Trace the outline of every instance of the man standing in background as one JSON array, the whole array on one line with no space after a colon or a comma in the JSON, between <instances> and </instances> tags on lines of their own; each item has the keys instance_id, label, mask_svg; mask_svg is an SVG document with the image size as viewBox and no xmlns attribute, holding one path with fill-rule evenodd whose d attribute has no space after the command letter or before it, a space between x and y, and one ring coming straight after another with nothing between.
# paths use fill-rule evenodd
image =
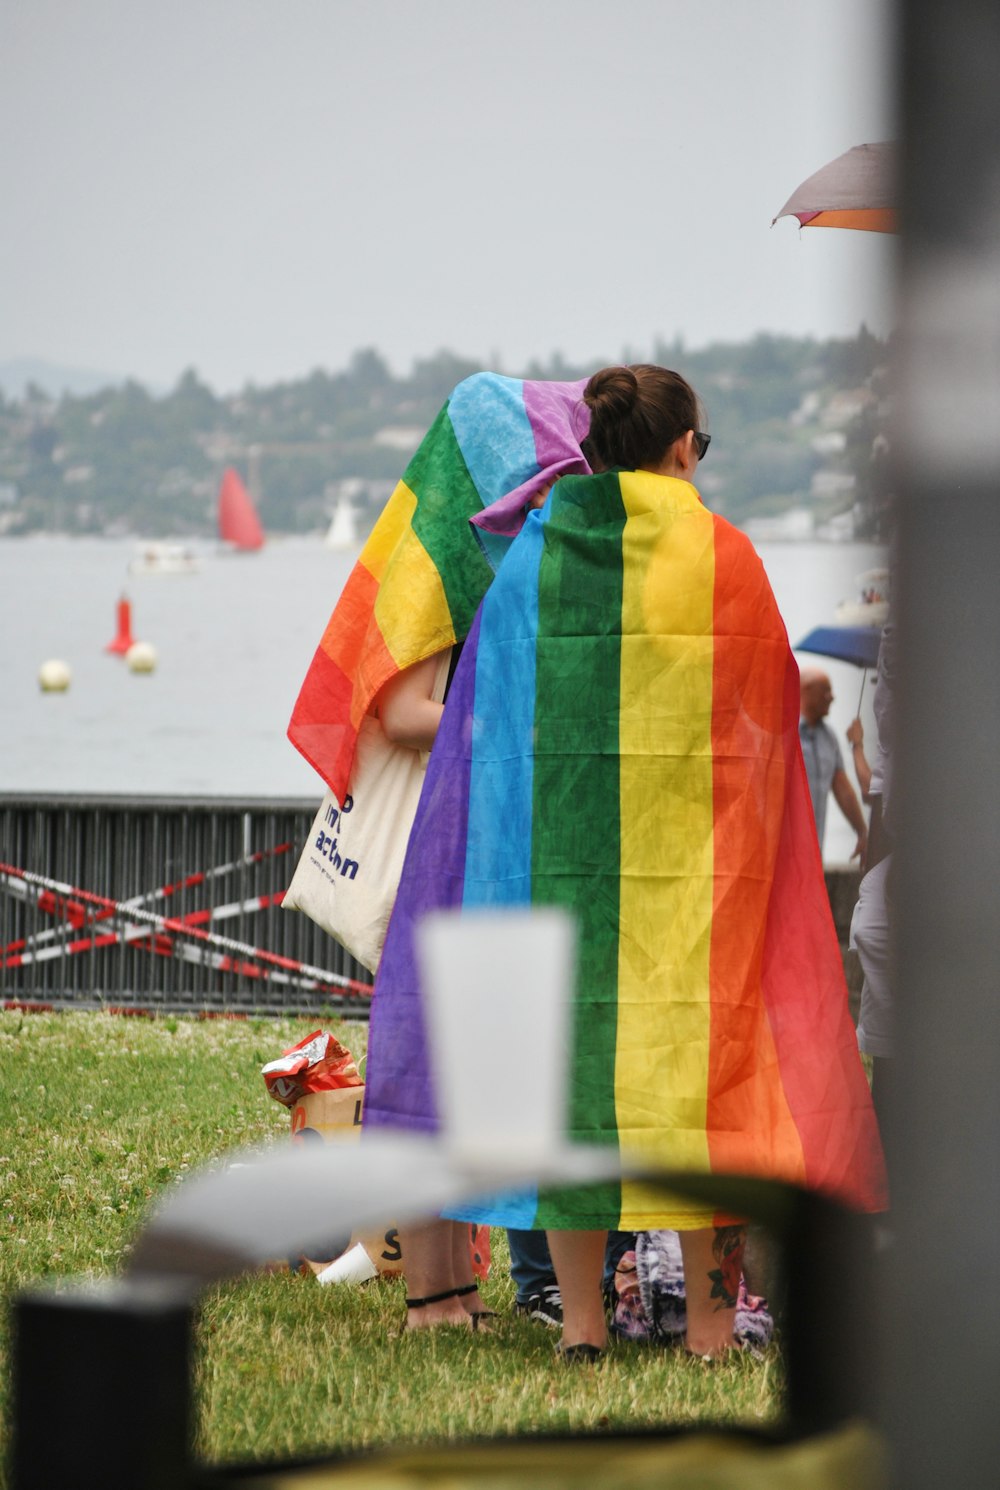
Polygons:
<instances>
[{"instance_id":1,"label":"man standing in background","mask_svg":"<svg viewBox=\"0 0 1000 1490\"><path fill-rule=\"evenodd\" d=\"M864 866L868 833L863 810L845 770L839 743L825 720L834 698L829 677L819 669L809 668L800 673L800 737L821 851L824 837L827 799L830 791L857 836L852 858L857 857Z\"/></svg>"}]
</instances>

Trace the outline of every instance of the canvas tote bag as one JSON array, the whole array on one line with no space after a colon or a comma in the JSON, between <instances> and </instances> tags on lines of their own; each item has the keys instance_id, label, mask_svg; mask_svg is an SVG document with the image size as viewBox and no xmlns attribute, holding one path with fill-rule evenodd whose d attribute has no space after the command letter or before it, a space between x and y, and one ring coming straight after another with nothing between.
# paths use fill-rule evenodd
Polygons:
<instances>
[{"instance_id":1,"label":"canvas tote bag","mask_svg":"<svg viewBox=\"0 0 1000 1490\"><path fill-rule=\"evenodd\" d=\"M376 973L426 770L428 754L389 742L377 717L366 715L359 732L349 787L342 804L327 790L282 903L284 909L299 909L342 944L364 967ZM431 697L443 701L451 654L450 649L441 654Z\"/></svg>"}]
</instances>

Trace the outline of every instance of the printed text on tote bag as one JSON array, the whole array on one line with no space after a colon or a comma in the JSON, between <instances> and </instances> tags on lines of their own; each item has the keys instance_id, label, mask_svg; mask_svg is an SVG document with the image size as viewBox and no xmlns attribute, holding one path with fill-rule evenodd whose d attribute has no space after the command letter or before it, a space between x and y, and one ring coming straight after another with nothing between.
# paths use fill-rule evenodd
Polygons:
<instances>
[{"instance_id":1,"label":"printed text on tote bag","mask_svg":"<svg viewBox=\"0 0 1000 1490\"><path fill-rule=\"evenodd\" d=\"M338 851L338 838L327 833L321 828L317 835L314 847L329 860L334 870L339 872L342 877L355 878L360 864L355 860L342 857ZM331 800L326 807L325 820L335 834L339 833L342 823L342 816L349 813L354 805L352 796L348 793L342 807L338 808L335 801Z\"/></svg>"}]
</instances>

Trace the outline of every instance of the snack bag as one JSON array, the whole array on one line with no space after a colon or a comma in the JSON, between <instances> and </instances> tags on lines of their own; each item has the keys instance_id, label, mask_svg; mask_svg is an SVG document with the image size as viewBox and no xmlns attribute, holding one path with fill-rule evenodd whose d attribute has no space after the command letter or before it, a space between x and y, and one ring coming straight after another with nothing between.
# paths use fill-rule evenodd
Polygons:
<instances>
[{"instance_id":1,"label":"snack bag","mask_svg":"<svg viewBox=\"0 0 1000 1490\"><path fill-rule=\"evenodd\" d=\"M269 1095L290 1109L306 1094L352 1087L363 1087L363 1082L351 1053L330 1034L318 1030L263 1067L262 1072Z\"/></svg>"}]
</instances>

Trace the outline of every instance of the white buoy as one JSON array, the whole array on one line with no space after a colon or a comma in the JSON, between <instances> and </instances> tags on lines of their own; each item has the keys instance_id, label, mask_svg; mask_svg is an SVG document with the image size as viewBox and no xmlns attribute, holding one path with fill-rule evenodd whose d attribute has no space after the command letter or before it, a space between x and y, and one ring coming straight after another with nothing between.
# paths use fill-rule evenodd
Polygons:
<instances>
[{"instance_id":1,"label":"white buoy","mask_svg":"<svg viewBox=\"0 0 1000 1490\"><path fill-rule=\"evenodd\" d=\"M130 647L125 656L126 664L130 672L148 674L154 671L158 660L155 648L147 642L137 641Z\"/></svg>"},{"instance_id":2,"label":"white buoy","mask_svg":"<svg viewBox=\"0 0 1000 1490\"><path fill-rule=\"evenodd\" d=\"M57 659L49 659L42 663L39 671L38 678L40 689L44 692L63 692L68 689L71 681L71 672L69 667L64 661Z\"/></svg>"}]
</instances>

